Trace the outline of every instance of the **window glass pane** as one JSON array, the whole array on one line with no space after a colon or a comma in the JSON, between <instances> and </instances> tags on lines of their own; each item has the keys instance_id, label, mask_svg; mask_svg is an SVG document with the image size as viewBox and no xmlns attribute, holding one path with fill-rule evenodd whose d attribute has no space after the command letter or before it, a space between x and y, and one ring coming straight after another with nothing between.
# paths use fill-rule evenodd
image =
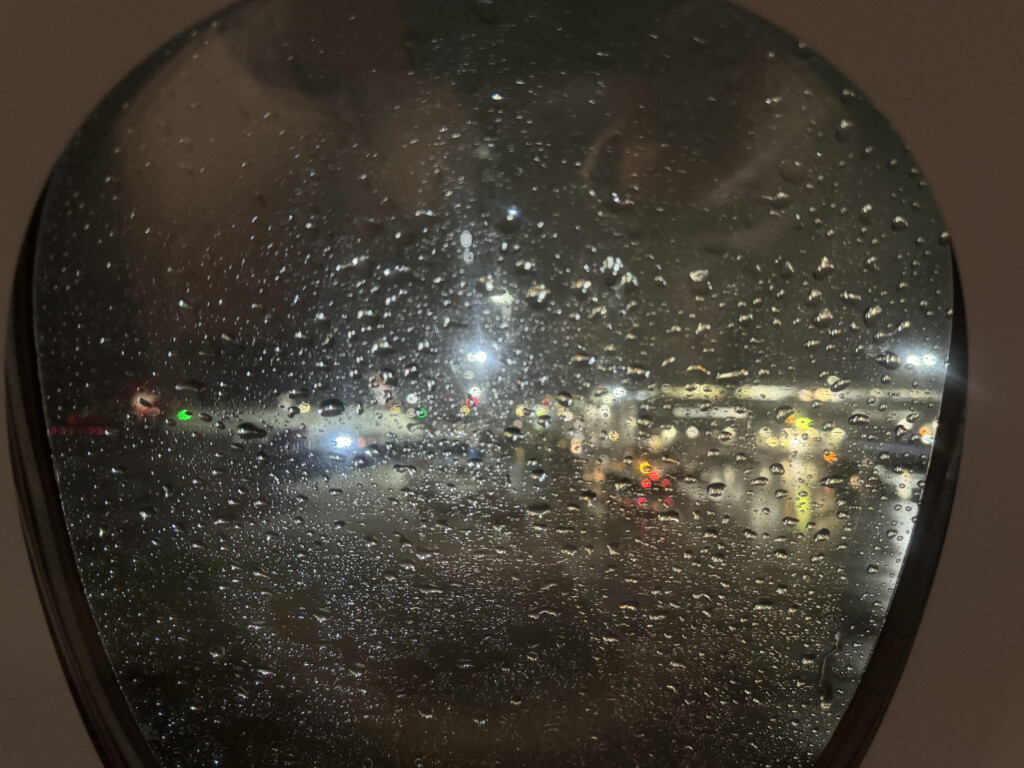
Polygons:
<instances>
[{"instance_id":1,"label":"window glass pane","mask_svg":"<svg viewBox=\"0 0 1024 768\"><path fill-rule=\"evenodd\" d=\"M912 159L876 111L828 66L782 33L723 3L261 2L246 4L177 43L137 72L88 120L56 170L45 208L35 272L36 330L46 418L64 512L88 602L128 704L163 765L676 764L710 766L808 763L829 741L873 653L917 518L945 380L953 300L952 261L937 208Z\"/></svg>"}]
</instances>

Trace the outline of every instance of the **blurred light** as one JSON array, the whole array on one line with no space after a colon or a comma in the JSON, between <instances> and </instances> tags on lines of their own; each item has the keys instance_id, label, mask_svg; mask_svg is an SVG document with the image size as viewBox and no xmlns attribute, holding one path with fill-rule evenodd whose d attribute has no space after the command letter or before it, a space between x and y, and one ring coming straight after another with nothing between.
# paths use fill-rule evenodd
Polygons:
<instances>
[{"instance_id":1,"label":"blurred light","mask_svg":"<svg viewBox=\"0 0 1024 768\"><path fill-rule=\"evenodd\" d=\"M910 355L906 357L906 362L911 365L921 365L921 358L917 355Z\"/></svg>"},{"instance_id":2,"label":"blurred light","mask_svg":"<svg viewBox=\"0 0 1024 768\"><path fill-rule=\"evenodd\" d=\"M923 355L922 361L924 365L928 366L932 366L936 364L937 360L936 356L931 354Z\"/></svg>"},{"instance_id":3,"label":"blurred light","mask_svg":"<svg viewBox=\"0 0 1024 768\"><path fill-rule=\"evenodd\" d=\"M615 398L620 399L626 397L627 393L626 389L621 387L617 387L613 389L613 394Z\"/></svg>"},{"instance_id":4,"label":"blurred light","mask_svg":"<svg viewBox=\"0 0 1024 768\"><path fill-rule=\"evenodd\" d=\"M187 410L183 409L177 413L177 418L182 421L187 421L192 418L192 414Z\"/></svg>"},{"instance_id":5,"label":"blurred light","mask_svg":"<svg viewBox=\"0 0 1024 768\"><path fill-rule=\"evenodd\" d=\"M351 446L354 440L350 437L345 435L341 435L334 439L334 446L337 448L347 448Z\"/></svg>"},{"instance_id":6,"label":"blurred light","mask_svg":"<svg viewBox=\"0 0 1024 768\"><path fill-rule=\"evenodd\" d=\"M487 358L487 353L481 350L479 351L471 352L467 355L467 359L471 362L482 363L486 362Z\"/></svg>"}]
</instances>

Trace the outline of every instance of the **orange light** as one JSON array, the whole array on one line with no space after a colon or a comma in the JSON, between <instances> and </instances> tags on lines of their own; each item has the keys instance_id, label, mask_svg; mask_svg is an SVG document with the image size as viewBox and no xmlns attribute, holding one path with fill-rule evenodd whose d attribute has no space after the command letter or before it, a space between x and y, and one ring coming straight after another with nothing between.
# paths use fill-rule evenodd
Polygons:
<instances>
[{"instance_id":1,"label":"orange light","mask_svg":"<svg viewBox=\"0 0 1024 768\"><path fill-rule=\"evenodd\" d=\"M823 457L826 462L833 463L837 461L838 457L834 452L830 450L825 450L823 456Z\"/></svg>"},{"instance_id":2,"label":"orange light","mask_svg":"<svg viewBox=\"0 0 1024 768\"><path fill-rule=\"evenodd\" d=\"M796 418L795 413L794 414L790 414L785 420L786 425L787 424L792 424L794 423Z\"/></svg>"}]
</instances>

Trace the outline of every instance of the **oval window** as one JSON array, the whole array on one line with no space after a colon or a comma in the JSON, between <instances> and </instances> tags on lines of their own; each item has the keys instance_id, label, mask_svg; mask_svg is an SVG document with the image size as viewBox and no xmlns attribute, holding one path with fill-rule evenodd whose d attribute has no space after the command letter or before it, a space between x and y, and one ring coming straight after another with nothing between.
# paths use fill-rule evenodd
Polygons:
<instances>
[{"instance_id":1,"label":"oval window","mask_svg":"<svg viewBox=\"0 0 1024 768\"><path fill-rule=\"evenodd\" d=\"M951 249L934 199L900 140L861 94L816 55L767 23L724 3L304 2L257 0L237 6L168 45L122 83L83 125L54 170L23 257L12 347L12 426L29 539L59 649L105 759L140 765L845 765L857 761L895 684L927 595L951 502L964 400L964 329Z\"/></svg>"}]
</instances>

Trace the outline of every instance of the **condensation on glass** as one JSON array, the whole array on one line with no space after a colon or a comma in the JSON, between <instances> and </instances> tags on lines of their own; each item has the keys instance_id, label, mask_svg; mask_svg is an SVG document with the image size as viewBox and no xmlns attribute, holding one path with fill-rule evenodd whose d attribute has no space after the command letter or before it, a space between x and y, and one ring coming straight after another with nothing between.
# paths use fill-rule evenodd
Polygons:
<instances>
[{"instance_id":1,"label":"condensation on glass","mask_svg":"<svg viewBox=\"0 0 1024 768\"><path fill-rule=\"evenodd\" d=\"M163 765L787 765L811 762L838 725L878 638L913 528L934 437L950 339L953 264L936 206L910 155L872 107L818 57L765 23L722 3L264 2L248 3L181 39L134 74L85 124L56 170L45 206L35 273L35 319L47 424L66 518L84 588L107 652L133 714Z\"/></svg>"}]
</instances>

